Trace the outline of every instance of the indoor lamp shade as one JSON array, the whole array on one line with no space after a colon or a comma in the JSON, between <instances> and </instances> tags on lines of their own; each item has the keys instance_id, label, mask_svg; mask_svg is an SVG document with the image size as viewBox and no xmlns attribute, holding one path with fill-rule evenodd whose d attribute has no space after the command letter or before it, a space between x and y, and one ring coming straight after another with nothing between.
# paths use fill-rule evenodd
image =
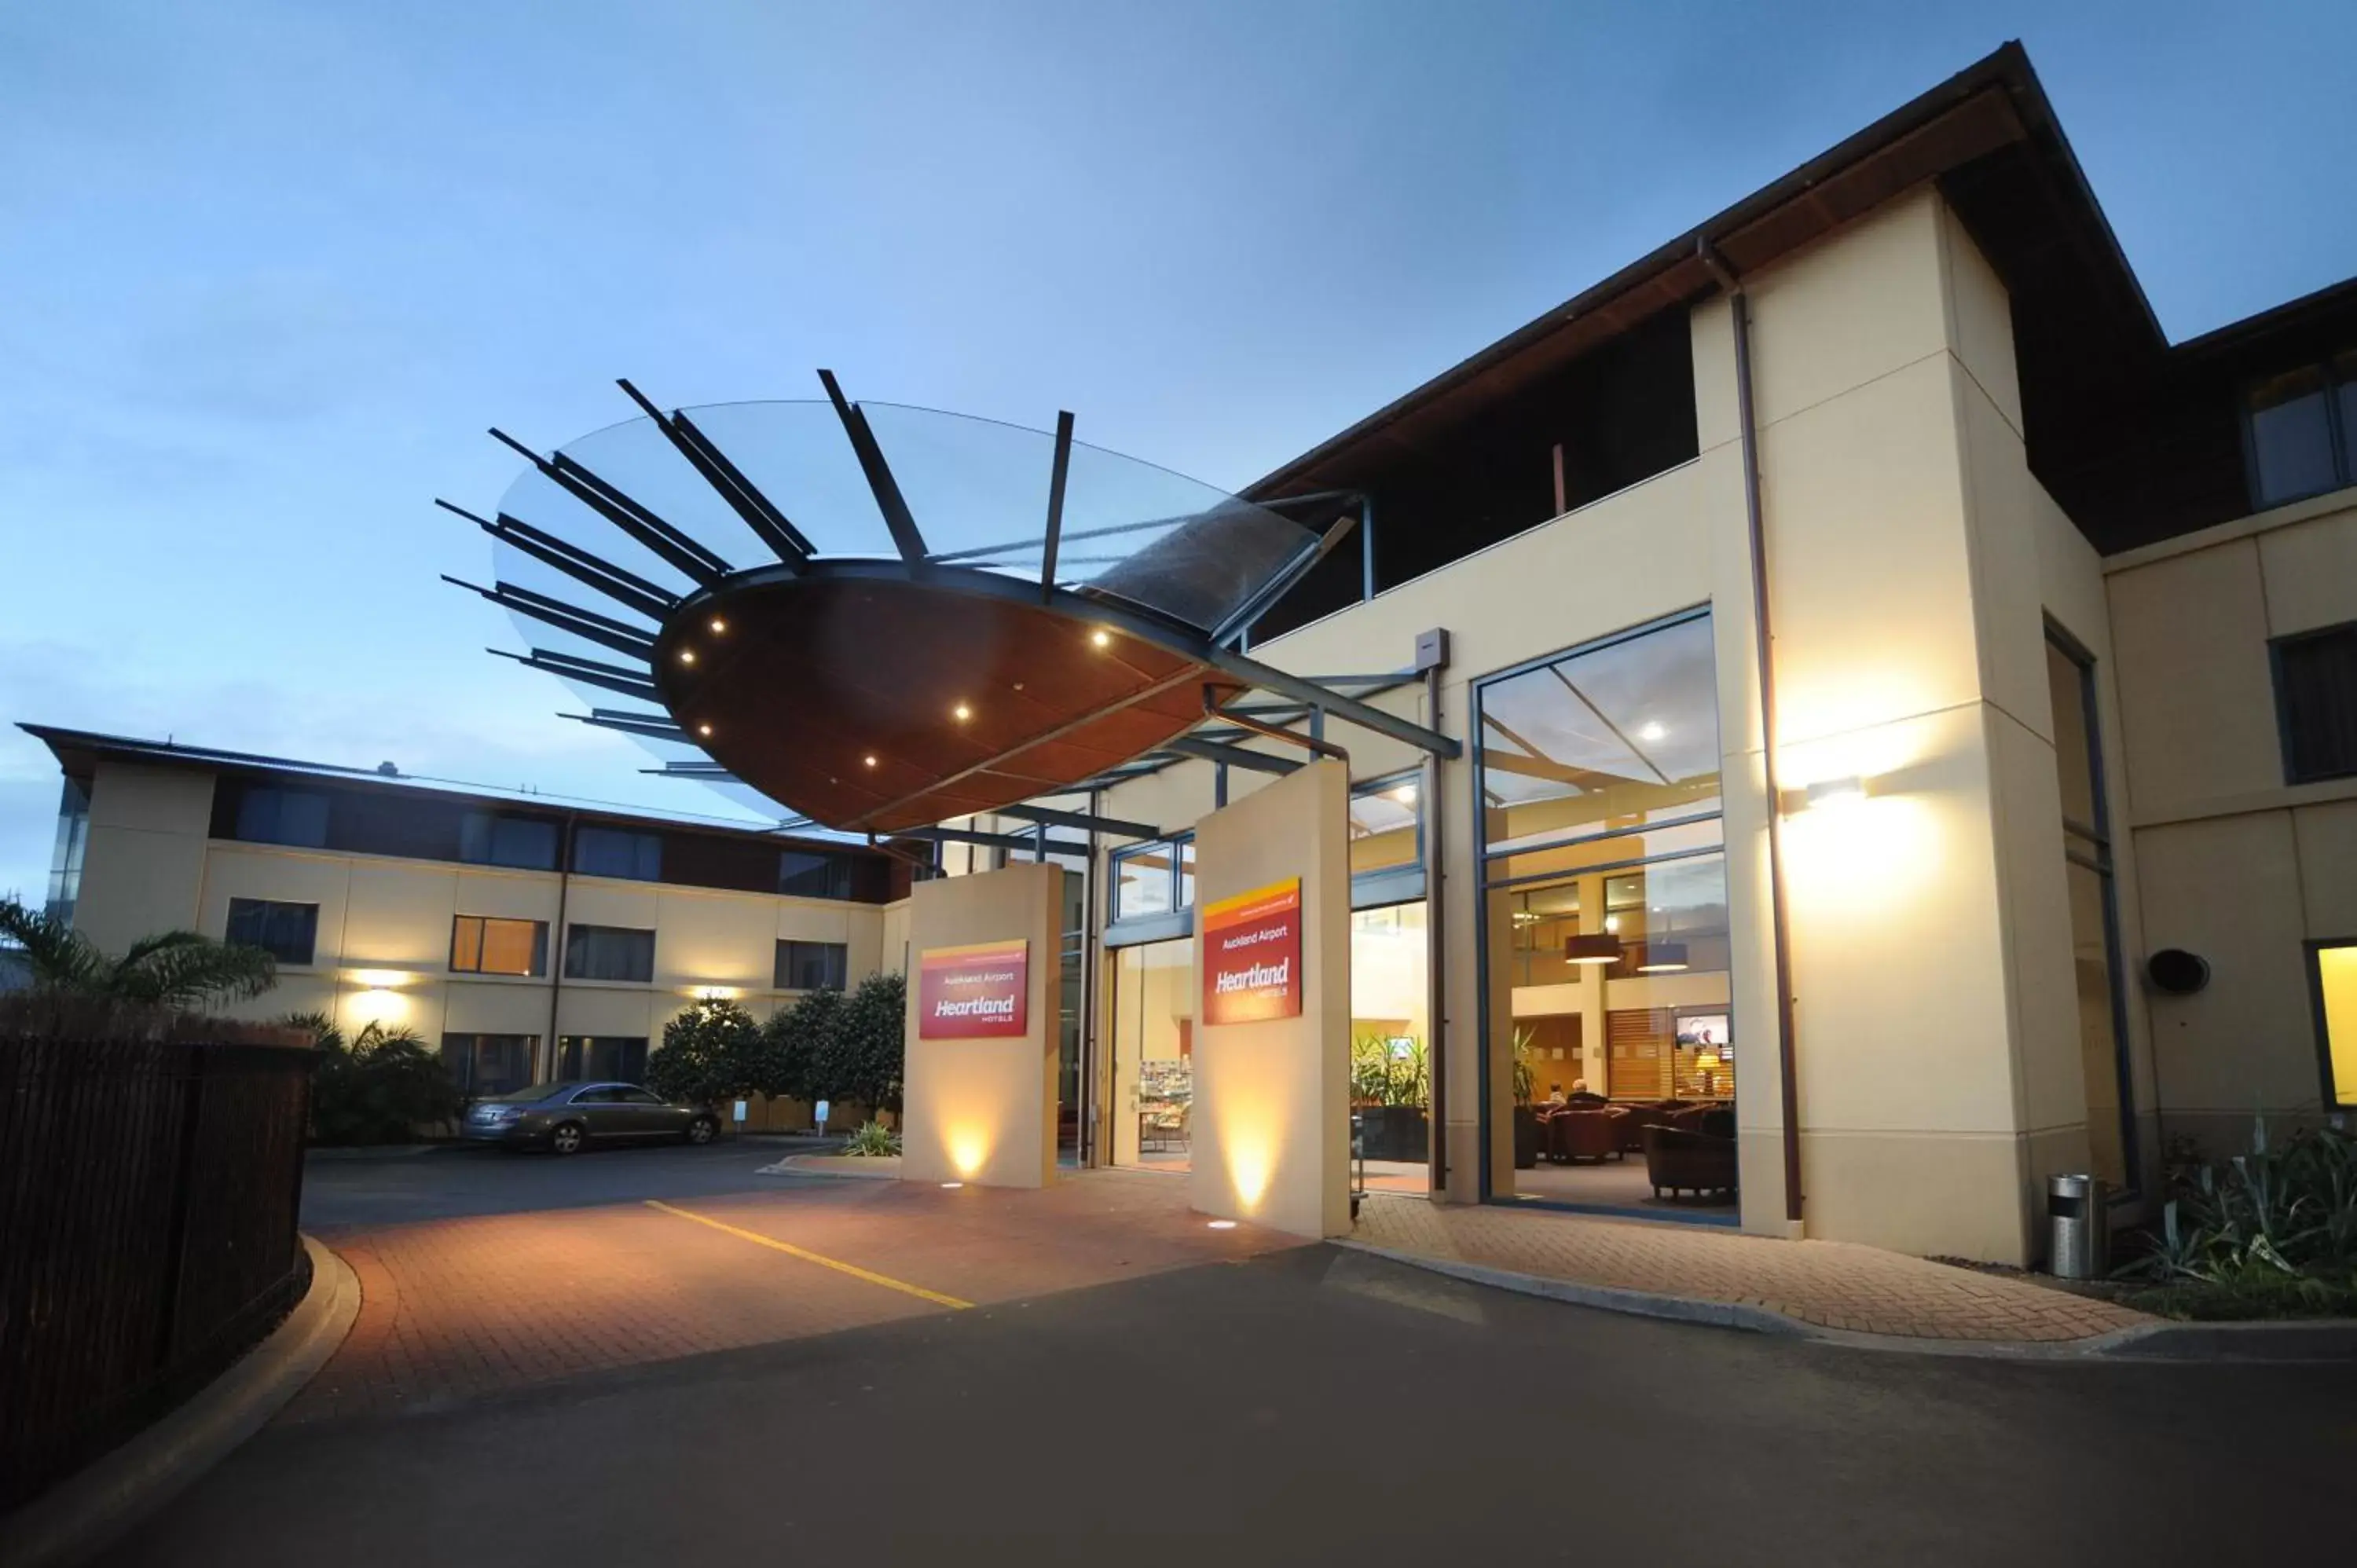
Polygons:
<instances>
[{"instance_id":1,"label":"indoor lamp shade","mask_svg":"<svg viewBox=\"0 0 2357 1568\"><path fill-rule=\"evenodd\" d=\"M1664 940L1646 944L1641 962L1637 966L1639 972L1670 972L1685 971L1689 967L1687 947L1684 942Z\"/></svg>"},{"instance_id":2,"label":"indoor lamp shade","mask_svg":"<svg viewBox=\"0 0 2357 1568\"><path fill-rule=\"evenodd\" d=\"M1575 935L1567 939L1565 945L1565 956L1567 961L1577 964L1609 964L1619 961L1623 955L1623 947L1618 936L1609 932Z\"/></svg>"}]
</instances>

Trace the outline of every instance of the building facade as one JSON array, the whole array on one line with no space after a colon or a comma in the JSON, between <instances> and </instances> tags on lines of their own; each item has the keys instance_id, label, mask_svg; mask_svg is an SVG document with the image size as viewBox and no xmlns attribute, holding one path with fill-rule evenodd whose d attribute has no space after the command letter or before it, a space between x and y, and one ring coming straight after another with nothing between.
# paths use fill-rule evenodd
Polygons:
<instances>
[{"instance_id":1,"label":"building facade","mask_svg":"<svg viewBox=\"0 0 2357 1568\"><path fill-rule=\"evenodd\" d=\"M173 928L266 947L279 961L277 986L229 1010L248 1017L326 1013L350 1035L371 1023L411 1027L437 1047L463 1090L484 1095L557 1078L640 1076L667 1022L700 996L728 996L763 1017L798 994L903 968L905 941L898 928L910 869L907 863L860 846L425 786L397 777L29 725L56 753L67 781L49 904L107 951Z\"/></svg>"},{"instance_id":2,"label":"building facade","mask_svg":"<svg viewBox=\"0 0 2357 1568\"><path fill-rule=\"evenodd\" d=\"M2341 1116L2357 1095L2357 285L2343 285L2186 344L2162 335L2019 48L2010 46L1249 488L1263 507L1355 510L1356 533L1249 628L1250 656L1462 744L1450 758L1295 701L1095 776L1082 791L912 833L951 875L1036 857L1065 865L1057 1139L1069 1162L1173 1169L1193 1159L1199 970L1193 825L1301 768L1308 741L1349 767L1350 1079L1364 1184L1458 1202L1534 1202L2019 1263L2040 1252L2047 1176L2093 1171L2128 1218L2150 1208L2174 1149L2232 1153L2257 1114L2284 1129ZM904 875L875 852L709 833L599 817L503 829L513 805L446 800L433 854L354 842L267 771L72 736L50 741L87 793L87 827L60 830L78 923L109 946L164 925L322 942L266 1005L393 1015L489 1059L529 1037L541 1070L566 1070L565 1041L650 1040L668 1013L707 986L773 1005L793 975L905 966ZM479 978L465 963L552 964L570 972ZM355 799L427 794L358 779Z\"/></svg>"},{"instance_id":3,"label":"building facade","mask_svg":"<svg viewBox=\"0 0 2357 1568\"><path fill-rule=\"evenodd\" d=\"M1457 1201L1548 1201L2021 1263L2042 1248L2044 1176L2090 1169L2109 1181L2121 1217L2142 1214L2173 1151L2234 1152L2262 1115L2279 1132L2341 1115L2357 1086L2357 289L2343 285L2189 344L2161 338L2019 50L2010 48L1261 482L1254 499L1334 489L1369 499L1360 541L1254 628L1252 655L1293 673L1350 671L1379 706L1468 740L1465 757L1437 764L1386 736L1347 731L1353 790L1353 1066L1370 1070L1361 1102L1415 1100L1431 1128L1429 1150L1387 1145L1373 1179ZM1195 968L1189 840L1182 827L1157 843L1100 846L1102 1007L1092 1047L1090 1158L1151 1165L1186 1163ZM1735 1192L1662 1193L1628 1141L1530 1147L1555 1100L1716 1110L1734 1141ZM1241 736L1263 760L1177 758L1095 792L1108 817L1183 825L1298 765L1298 750ZM1419 671L1435 628L1449 633L1446 669Z\"/></svg>"}]
</instances>

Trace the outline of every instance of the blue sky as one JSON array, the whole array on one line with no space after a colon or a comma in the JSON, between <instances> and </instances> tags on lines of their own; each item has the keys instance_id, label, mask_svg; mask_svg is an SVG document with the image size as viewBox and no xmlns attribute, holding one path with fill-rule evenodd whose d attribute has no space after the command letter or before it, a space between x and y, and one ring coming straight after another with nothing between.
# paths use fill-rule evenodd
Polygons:
<instances>
[{"instance_id":1,"label":"blue sky","mask_svg":"<svg viewBox=\"0 0 2357 1568\"><path fill-rule=\"evenodd\" d=\"M489 542L429 505L436 495L487 509L517 467L481 431L494 422L544 448L624 415L616 374L671 403L813 394L813 366L835 368L855 393L1044 424L1070 406L1083 437L1231 487L1253 478L2017 36L2023 39L2165 328L2184 338L2341 279L2357 251L2347 149L2357 143L2357 6L2169 5L1835 5L1253 4L544 5L81 2L0 12L0 720L30 719L699 811L729 809L700 788L640 778L636 746L553 716L569 699L553 682L480 652L515 639L495 609L436 580L484 572ZM42 890L58 789L47 750L11 729L0 741L0 889Z\"/></svg>"}]
</instances>

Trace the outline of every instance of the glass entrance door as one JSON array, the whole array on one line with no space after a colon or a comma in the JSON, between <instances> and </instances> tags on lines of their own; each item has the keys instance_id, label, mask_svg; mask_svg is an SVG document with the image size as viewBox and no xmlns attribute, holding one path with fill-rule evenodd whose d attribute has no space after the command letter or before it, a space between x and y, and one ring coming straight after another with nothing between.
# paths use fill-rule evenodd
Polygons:
<instances>
[{"instance_id":1,"label":"glass entrance door","mask_svg":"<svg viewBox=\"0 0 2357 1568\"><path fill-rule=\"evenodd\" d=\"M1193 1100L1193 961L1191 939L1182 939L1117 949L1114 967L1112 1077L1109 1104L1109 1164L1173 1170L1188 1170L1191 1146Z\"/></svg>"}]
</instances>

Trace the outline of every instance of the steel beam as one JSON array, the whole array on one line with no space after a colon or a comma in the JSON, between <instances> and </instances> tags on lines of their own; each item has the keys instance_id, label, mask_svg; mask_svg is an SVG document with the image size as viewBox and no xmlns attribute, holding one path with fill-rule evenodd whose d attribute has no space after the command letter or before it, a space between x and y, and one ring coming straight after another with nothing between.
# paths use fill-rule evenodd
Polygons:
<instances>
[{"instance_id":1,"label":"steel beam","mask_svg":"<svg viewBox=\"0 0 2357 1568\"><path fill-rule=\"evenodd\" d=\"M913 567L921 567L928 560L925 541L862 410L846 400L831 371L821 369L818 373L845 428L884 520L902 559Z\"/></svg>"},{"instance_id":2,"label":"steel beam","mask_svg":"<svg viewBox=\"0 0 2357 1568\"><path fill-rule=\"evenodd\" d=\"M679 409L666 415L626 378L619 378L617 384L636 403L704 479L726 502L782 564L798 569L815 553L813 547L779 508Z\"/></svg>"},{"instance_id":3,"label":"steel beam","mask_svg":"<svg viewBox=\"0 0 2357 1568\"><path fill-rule=\"evenodd\" d=\"M1374 707L1369 703L1305 678L1291 675L1227 649L1215 647L1209 650L1213 666L1243 682L1328 712L1367 729L1395 738L1438 757L1453 760L1462 756L1461 742ZM1401 677L1383 677L1388 682ZM1360 683L1374 683L1371 678Z\"/></svg>"},{"instance_id":4,"label":"steel beam","mask_svg":"<svg viewBox=\"0 0 2357 1568\"><path fill-rule=\"evenodd\" d=\"M595 726L649 737L694 744L683 730L662 715L632 714L598 709L588 714L559 714Z\"/></svg>"},{"instance_id":5,"label":"steel beam","mask_svg":"<svg viewBox=\"0 0 2357 1568\"><path fill-rule=\"evenodd\" d=\"M985 813L1047 825L1071 828L1135 839L1157 839L1166 836L1162 829L1153 824L1109 818L1092 813L1039 807L1024 804L998 808L993 811Z\"/></svg>"},{"instance_id":6,"label":"steel beam","mask_svg":"<svg viewBox=\"0 0 2357 1568\"><path fill-rule=\"evenodd\" d=\"M438 498L435 504L478 525L495 540L504 542L630 609L657 621L664 619L681 600L665 588L503 512L493 521Z\"/></svg>"},{"instance_id":7,"label":"steel beam","mask_svg":"<svg viewBox=\"0 0 2357 1568\"><path fill-rule=\"evenodd\" d=\"M486 651L537 670L642 700L661 702L661 693L647 675L624 669L534 648L526 655L518 655L493 647Z\"/></svg>"},{"instance_id":8,"label":"steel beam","mask_svg":"<svg viewBox=\"0 0 2357 1568\"><path fill-rule=\"evenodd\" d=\"M1028 854L1039 853L1043 841L1031 835L1017 835L941 827L899 830L890 836L940 843L952 843L1006 849ZM1085 856L1088 848L1083 841L1050 840L1044 843L1045 852Z\"/></svg>"},{"instance_id":9,"label":"steel beam","mask_svg":"<svg viewBox=\"0 0 2357 1568\"><path fill-rule=\"evenodd\" d=\"M441 580L476 593L501 607L641 660L651 660L655 648L651 636L619 621L502 582L488 589L445 574Z\"/></svg>"},{"instance_id":10,"label":"steel beam","mask_svg":"<svg viewBox=\"0 0 2357 1568\"><path fill-rule=\"evenodd\" d=\"M703 586L710 587L733 570L728 563L576 460L560 452L553 459L545 458L495 426L489 434L529 460L547 478Z\"/></svg>"},{"instance_id":11,"label":"steel beam","mask_svg":"<svg viewBox=\"0 0 2357 1568\"><path fill-rule=\"evenodd\" d=\"M1182 757L1222 763L1233 767L1278 775L1287 775L1303 766L1302 762L1221 743L1203 740L1191 736L1180 736L1164 743L1157 751Z\"/></svg>"},{"instance_id":12,"label":"steel beam","mask_svg":"<svg viewBox=\"0 0 2357 1568\"><path fill-rule=\"evenodd\" d=\"M1053 454L1041 576L1041 603L1050 602L1055 587L1056 571L1072 439L1074 417L1070 411L1059 411Z\"/></svg>"}]
</instances>

